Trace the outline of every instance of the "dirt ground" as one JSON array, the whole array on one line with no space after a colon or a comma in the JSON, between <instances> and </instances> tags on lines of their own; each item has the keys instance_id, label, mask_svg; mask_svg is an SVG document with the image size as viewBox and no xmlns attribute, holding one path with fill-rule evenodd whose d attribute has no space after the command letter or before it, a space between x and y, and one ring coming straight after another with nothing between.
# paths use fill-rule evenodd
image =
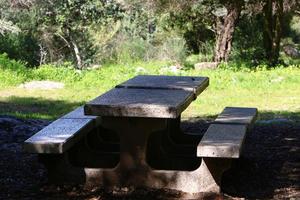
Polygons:
<instances>
[{"instance_id":1,"label":"dirt ground","mask_svg":"<svg viewBox=\"0 0 300 200\"><path fill-rule=\"evenodd\" d=\"M258 121L248 135L246 139L242 158L235 161L231 169L224 174L223 178L221 195L209 194L204 194L202 198L209 199L300 199L300 122L284 119L272 120ZM178 199L180 192L164 190L158 190L143 188L136 189L128 188L116 188L110 191L105 191L99 187L91 191L86 191L79 185L51 185L47 184L46 172L43 166L39 164L36 155L22 153L22 142L50 122L39 120L23 120L7 116L0 116L0 199L90 199L94 200L121 199ZM193 118L184 122L182 127L186 131L196 131L205 132L210 122Z\"/></svg>"}]
</instances>

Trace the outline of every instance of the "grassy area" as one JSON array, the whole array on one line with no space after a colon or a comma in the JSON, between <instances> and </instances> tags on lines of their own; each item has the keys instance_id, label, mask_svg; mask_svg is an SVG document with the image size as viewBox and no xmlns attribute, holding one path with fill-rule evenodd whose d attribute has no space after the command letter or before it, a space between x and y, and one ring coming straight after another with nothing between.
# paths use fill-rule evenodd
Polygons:
<instances>
[{"instance_id":1,"label":"grassy area","mask_svg":"<svg viewBox=\"0 0 300 200\"><path fill-rule=\"evenodd\" d=\"M257 107L260 111L262 118L285 117L300 119L300 68L294 66L269 69L262 67L251 70L247 68L242 68L237 71L233 68L227 67L222 67L216 70L206 70L198 71L191 69L181 70L175 73L166 69L167 63L156 62L148 63L137 63L130 65L107 65L95 70L89 70L77 71L70 67L63 67L43 66L37 69L26 70L22 68L22 64L13 64L9 67L4 67L0 57L0 114L5 114L14 115L19 117L32 118L54 119L101 94L115 86L115 85L139 74L158 74L177 75L200 76L208 76L210 79L210 85L187 110L183 113L183 117L208 117L213 116L220 112L226 106L242 106ZM24 82L32 80L50 80L59 81L65 83L65 89L49 90L30 90L17 87Z\"/></svg>"}]
</instances>

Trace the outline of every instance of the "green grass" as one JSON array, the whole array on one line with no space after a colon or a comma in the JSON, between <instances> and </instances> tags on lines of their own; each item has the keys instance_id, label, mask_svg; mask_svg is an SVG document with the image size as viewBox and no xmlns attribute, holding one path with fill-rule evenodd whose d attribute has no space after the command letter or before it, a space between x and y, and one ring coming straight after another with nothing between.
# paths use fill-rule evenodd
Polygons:
<instances>
[{"instance_id":1,"label":"green grass","mask_svg":"<svg viewBox=\"0 0 300 200\"><path fill-rule=\"evenodd\" d=\"M262 67L251 70L247 68L236 69L224 66L216 70L210 70L196 71L192 69L184 70L179 71L177 74L161 69L168 65L162 62L140 63L136 63L129 66L125 65L108 65L96 70L89 70L77 71L70 67L56 67L49 65L43 66L37 69L25 70L20 63L14 64L18 67L6 67L1 60L0 56L0 114L7 114L25 118L33 118L54 119L64 114L107 91L112 88L117 84L122 82L139 74L158 74L177 75L200 76L208 76L210 79L210 85L189 107L183 114L183 118L194 117L213 117L222 110L225 106L240 106L257 107L261 114L260 116L265 119L283 117L287 118L300 119L300 68L295 66L273 68L275 69L269 69ZM65 83L65 88L56 90L27 90L16 87L21 83L33 80L50 80L59 81Z\"/></svg>"}]
</instances>

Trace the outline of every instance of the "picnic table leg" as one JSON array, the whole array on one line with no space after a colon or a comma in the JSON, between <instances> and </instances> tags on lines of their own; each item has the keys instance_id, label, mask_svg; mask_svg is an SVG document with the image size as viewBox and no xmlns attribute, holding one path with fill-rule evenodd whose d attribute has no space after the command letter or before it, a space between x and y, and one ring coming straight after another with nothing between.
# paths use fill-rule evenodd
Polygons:
<instances>
[{"instance_id":1,"label":"picnic table leg","mask_svg":"<svg viewBox=\"0 0 300 200\"><path fill-rule=\"evenodd\" d=\"M119 153L119 137L115 132L105 129L100 125L97 128L96 126L96 131L92 132L87 134L84 139L85 141L86 147L93 151L97 153L98 152L103 153L101 152ZM112 136L109 135L111 134Z\"/></svg>"},{"instance_id":2,"label":"picnic table leg","mask_svg":"<svg viewBox=\"0 0 300 200\"><path fill-rule=\"evenodd\" d=\"M98 139L96 140L99 140L103 142L103 143L112 144L118 144L119 146L119 138L118 134L113 131L103 128L102 125L99 125L97 128L98 135L97 133Z\"/></svg>"},{"instance_id":3,"label":"picnic table leg","mask_svg":"<svg viewBox=\"0 0 300 200\"><path fill-rule=\"evenodd\" d=\"M179 116L178 118L172 119L167 119L167 121L168 125L166 130L161 135L161 141L162 145L161 146L166 153L174 154L182 154L186 156L188 156L195 157L196 153L197 146L201 139L201 135L189 135L184 133L181 129L180 125L181 121L181 117Z\"/></svg>"},{"instance_id":4,"label":"picnic table leg","mask_svg":"<svg viewBox=\"0 0 300 200\"><path fill-rule=\"evenodd\" d=\"M147 144L149 135L153 132L161 130L166 129L167 123L165 119L151 118L138 118L116 117L103 117L103 127L113 130L119 134L120 140L120 161L117 169L120 179L120 185L135 185L140 186L144 184L148 177L151 171L151 167L147 164L146 159Z\"/></svg>"},{"instance_id":5,"label":"picnic table leg","mask_svg":"<svg viewBox=\"0 0 300 200\"><path fill-rule=\"evenodd\" d=\"M157 188L164 188L164 187L172 189L181 190L191 193L208 192L219 192L220 188L220 181L223 171L231 164L225 159L215 159L203 158L201 164L191 171L165 170L155 170L148 165L146 157L147 155L147 145L148 139L151 133L166 129L166 120L149 118L120 118L106 117L103 121L103 125L107 128L112 129L120 134L120 164L112 171L116 172L118 179L118 184L124 186L147 186ZM197 160L202 158L195 157ZM180 159L176 161L180 162Z\"/></svg>"},{"instance_id":6,"label":"picnic table leg","mask_svg":"<svg viewBox=\"0 0 300 200\"><path fill-rule=\"evenodd\" d=\"M185 134L181 129L181 125L180 127L181 121L181 116L178 117L174 119L168 119L168 134L170 141L171 141L176 144L182 144L193 145L197 145L199 142L201 138L201 136L199 135L191 135Z\"/></svg>"}]
</instances>

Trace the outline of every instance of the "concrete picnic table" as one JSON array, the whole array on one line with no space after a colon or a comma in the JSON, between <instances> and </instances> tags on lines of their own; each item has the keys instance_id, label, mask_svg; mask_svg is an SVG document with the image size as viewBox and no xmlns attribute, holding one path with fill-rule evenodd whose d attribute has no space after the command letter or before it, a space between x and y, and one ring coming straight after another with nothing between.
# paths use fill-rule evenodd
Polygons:
<instances>
[{"instance_id":1,"label":"concrete picnic table","mask_svg":"<svg viewBox=\"0 0 300 200\"><path fill-rule=\"evenodd\" d=\"M258 113L256 108L236 107L226 107L209 126L204 135L183 133L180 129L181 114L200 93L207 87L209 82L207 77L169 76L137 76L119 85L88 103L83 107L79 107L67 114L56 120L24 141L24 151L31 153L37 153L40 161L47 167L49 183L82 183L87 187L102 186L107 187L124 186L162 188L173 189L182 191L193 198L204 192L220 192L222 173L229 169L232 161L240 158L246 134L253 125Z\"/></svg>"},{"instance_id":2,"label":"concrete picnic table","mask_svg":"<svg viewBox=\"0 0 300 200\"><path fill-rule=\"evenodd\" d=\"M128 185L139 186L162 187L166 186L172 189L177 189L189 192L199 192L202 185L199 181L205 181L206 179L199 179L199 174L201 170L190 172L181 172L174 170L155 170L149 163L149 157L151 157L151 152L149 152L149 139L152 134L160 131L169 132L170 124L179 128L180 118L181 114L190 104L209 84L209 79L205 77L171 76L151 76L144 75L137 76L117 86L113 89L89 102L84 107L84 113L87 115L101 116L101 126L107 129L112 130L118 134L120 138L120 160L118 165L113 169L103 169L103 178L105 182L114 185ZM169 161L174 162L182 163L182 160L172 157L163 159L175 159ZM200 159L195 158L192 162L200 164ZM183 133L178 130L177 134L181 134L185 137ZM176 175L176 181L172 181ZM191 179L198 179L193 181Z\"/></svg>"}]
</instances>

